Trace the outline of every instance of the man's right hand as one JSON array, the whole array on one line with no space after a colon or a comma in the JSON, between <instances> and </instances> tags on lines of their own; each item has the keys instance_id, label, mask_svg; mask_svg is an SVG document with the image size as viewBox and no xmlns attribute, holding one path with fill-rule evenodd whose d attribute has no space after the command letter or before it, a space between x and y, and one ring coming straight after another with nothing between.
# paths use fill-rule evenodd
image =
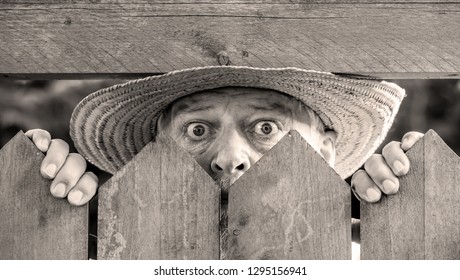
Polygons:
<instances>
[{"instance_id":1,"label":"man's right hand","mask_svg":"<svg viewBox=\"0 0 460 280\"><path fill-rule=\"evenodd\" d=\"M86 204L95 194L98 186L98 178L93 172L86 172L87 162L80 154L74 153L69 153L69 145L64 141L60 139L51 139L50 133L41 129L34 129L26 132L25 135L31 139L38 149L47 154L41 164L40 171L41 175L45 178L53 180L50 187L50 191L53 196L59 198L67 198L70 204L78 206Z\"/></svg>"}]
</instances>

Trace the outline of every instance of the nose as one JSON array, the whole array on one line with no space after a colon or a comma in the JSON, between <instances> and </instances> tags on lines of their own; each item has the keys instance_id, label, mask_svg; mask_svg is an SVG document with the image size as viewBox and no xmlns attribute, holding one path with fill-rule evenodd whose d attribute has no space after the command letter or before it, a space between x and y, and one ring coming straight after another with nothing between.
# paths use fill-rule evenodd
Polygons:
<instances>
[{"instance_id":1,"label":"nose","mask_svg":"<svg viewBox=\"0 0 460 280\"><path fill-rule=\"evenodd\" d=\"M250 147L245 139L236 132L231 135L232 136L227 135L227 137L222 137L222 142L211 162L211 170L216 174L218 174L233 177L238 177L240 176L251 167L250 152Z\"/></svg>"},{"instance_id":2,"label":"nose","mask_svg":"<svg viewBox=\"0 0 460 280\"><path fill-rule=\"evenodd\" d=\"M233 176L239 174L239 173L243 173L249 169L250 165L249 161L243 158L231 158L233 159L228 158L226 159L222 157L218 157L220 158L215 158L211 163L211 170L215 173L220 174L218 173L222 173L229 176Z\"/></svg>"}]
</instances>

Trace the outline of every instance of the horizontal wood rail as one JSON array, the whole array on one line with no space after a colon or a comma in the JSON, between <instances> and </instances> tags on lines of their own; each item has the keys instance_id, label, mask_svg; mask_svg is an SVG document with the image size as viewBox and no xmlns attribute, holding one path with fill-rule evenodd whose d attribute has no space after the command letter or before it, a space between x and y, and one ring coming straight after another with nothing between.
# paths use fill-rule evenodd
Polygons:
<instances>
[{"instance_id":1,"label":"horizontal wood rail","mask_svg":"<svg viewBox=\"0 0 460 280\"><path fill-rule=\"evenodd\" d=\"M206 0L190 1L98 1L7 1L0 1L0 78L65 78L136 77L161 73L184 68L212 65L242 65L258 67L284 67L288 66L333 72L365 74L383 78L460 78L460 68L460 1L263 1L259 0L241 1Z\"/></svg>"}]
</instances>

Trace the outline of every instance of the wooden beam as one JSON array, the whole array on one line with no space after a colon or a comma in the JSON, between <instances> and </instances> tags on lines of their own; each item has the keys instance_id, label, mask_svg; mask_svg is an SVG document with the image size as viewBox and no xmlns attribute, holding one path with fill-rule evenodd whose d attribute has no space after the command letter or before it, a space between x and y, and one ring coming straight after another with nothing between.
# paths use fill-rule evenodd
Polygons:
<instances>
[{"instance_id":1,"label":"wooden beam","mask_svg":"<svg viewBox=\"0 0 460 280\"><path fill-rule=\"evenodd\" d=\"M63 75L68 78L108 76L113 74L118 77L155 74L183 68L211 65L245 65L257 67L280 67L291 66L325 71L366 74L386 78L459 78L460 68L460 20L460 1L286 1L279 0L265 1L258 0L242 1L203 0L193 1L99 1L0 1L0 76L4 78L54 78Z\"/></svg>"}]
</instances>

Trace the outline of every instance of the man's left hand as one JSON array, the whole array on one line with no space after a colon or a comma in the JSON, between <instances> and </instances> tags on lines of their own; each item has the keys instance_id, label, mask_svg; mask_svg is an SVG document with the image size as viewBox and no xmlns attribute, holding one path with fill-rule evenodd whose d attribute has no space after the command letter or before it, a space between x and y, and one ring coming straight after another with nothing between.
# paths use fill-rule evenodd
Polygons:
<instances>
[{"instance_id":1,"label":"man's left hand","mask_svg":"<svg viewBox=\"0 0 460 280\"><path fill-rule=\"evenodd\" d=\"M381 154L374 154L364 163L364 170L358 170L353 176L351 182L353 192L359 199L369 202L376 202L380 200L382 192L388 195L397 193L399 189L399 177L407 174L410 168L410 163L408 158L405 154L419 139L423 137L423 134L418 132L408 132L403 137L401 142L397 141L393 141L387 144L383 149Z\"/></svg>"}]
</instances>

